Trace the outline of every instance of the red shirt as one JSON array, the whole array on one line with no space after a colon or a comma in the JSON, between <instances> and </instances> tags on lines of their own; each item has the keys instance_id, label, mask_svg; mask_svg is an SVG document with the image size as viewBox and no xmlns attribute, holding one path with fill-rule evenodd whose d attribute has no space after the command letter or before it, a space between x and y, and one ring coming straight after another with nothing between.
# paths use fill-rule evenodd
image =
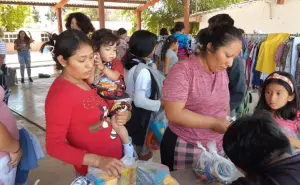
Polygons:
<instances>
[{"instance_id":1,"label":"red shirt","mask_svg":"<svg viewBox=\"0 0 300 185\"><path fill-rule=\"evenodd\" d=\"M120 73L122 79L124 76L124 68L122 63L121 60L117 59L114 59L112 62L112 68L111 69Z\"/></svg>"},{"instance_id":2,"label":"red shirt","mask_svg":"<svg viewBox=\"0 0 300 185\"><path fill-rule=\"evenodd\" d=\"M67 163L75 165L76 171L82 175L86 175L87 171L87 166L82 165L85 153L92 153L100 156L113 157L119 159L122 157L122 146L120 138L118 137L114 140L109 137L112 129L111 124L105 124L104 108L109 108L109 103L98 96L95 89L87 91L83 90L74 84L61 78L57 78L53 83L48 93L45 104L46 126L46 148L49 155Z\"/></svg>"}]
</instances>

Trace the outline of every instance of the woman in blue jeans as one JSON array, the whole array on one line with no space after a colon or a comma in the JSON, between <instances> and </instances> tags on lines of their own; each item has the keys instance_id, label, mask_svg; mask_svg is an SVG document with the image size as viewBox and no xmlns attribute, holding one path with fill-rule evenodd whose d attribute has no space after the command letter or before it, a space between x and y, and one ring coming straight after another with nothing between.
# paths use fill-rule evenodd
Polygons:
<instances>
[{"instance_id":1,"label":"woman in blue jeans","mask_svg":"<svg viewBox=\"0 0 300 185\"><path fill-rule=\"evenodd\" d=\"M18 51L18 59L20 64L21 78L21 83L24 83L24 76L25 66L27 70L27 74L30 82L34 82L33 81L31 77L31 63L30 48L30 44L35 40L33 40L31 35L29 31L29 36L24 32L26 31L20 31L17 38L14 43L14 49Z\"/></svg>"}]
</instances>

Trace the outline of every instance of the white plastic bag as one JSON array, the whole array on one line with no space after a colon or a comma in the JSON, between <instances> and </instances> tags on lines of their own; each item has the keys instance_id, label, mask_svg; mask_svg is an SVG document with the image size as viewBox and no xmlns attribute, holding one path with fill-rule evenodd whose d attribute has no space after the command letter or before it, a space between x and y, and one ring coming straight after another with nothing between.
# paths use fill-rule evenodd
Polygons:
<instances>
[{"instance_id":1,"label":"white plastic bag","mask_svg":"<svg viewBox=\"0 0 300 185\"><path fill-rule=\"evenodd\" d=\"M219 182L223 184L229 184L231 183L238 178L238 171L234 164L228 159L225 158L219 155L217 151L216 143L212 142L208 143L208 152L205 147L202 146L200 142L197 142L197 145L202 151L196 161L194 161L193 168L193 169L195 173L202 181L210 183L213 182Z\"/></svg>"}]
</instances>

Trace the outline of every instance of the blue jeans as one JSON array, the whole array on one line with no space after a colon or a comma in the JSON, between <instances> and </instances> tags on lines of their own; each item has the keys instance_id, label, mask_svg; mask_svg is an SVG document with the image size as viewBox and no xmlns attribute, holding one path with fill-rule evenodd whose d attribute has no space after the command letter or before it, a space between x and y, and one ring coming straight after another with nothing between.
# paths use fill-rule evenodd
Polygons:
<instances>
[{"instance_id":1,"label":"blue jeans","mask_svg":"<svg viewBox=\"0 0 300 185\"><path fill-rule=\"evenodd\" d=\"M31 75L31 56L29 50L25 50L27 51L19 51L18 54L18 58L20 65L21 77L24 78L24 74L25 68L25 66L27 70L27 74L30 79Z\"/></svg>"}]
</instances>

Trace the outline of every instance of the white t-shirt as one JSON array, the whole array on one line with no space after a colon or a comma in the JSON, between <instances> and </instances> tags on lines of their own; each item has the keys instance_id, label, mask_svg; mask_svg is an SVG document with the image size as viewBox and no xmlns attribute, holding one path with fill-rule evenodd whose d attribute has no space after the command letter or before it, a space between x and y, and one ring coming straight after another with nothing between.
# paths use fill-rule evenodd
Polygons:
<instances>
[{"instance_id":1,"label":"white t-shirt","mask_svg":"<svg viewBox=\"0 0 300 185\"><path fill-rule=\"evenodd\" d=\"M145 69L142 69L137 77L135 84L134 81L133 77L136 67L136 65L129 70L125 70L125 75L124 79L126 86L126 92L130 97L133 101L136 107L139 107L148 110L154 111L158 111L162 103L158 100L152 100L148 98L151 96L151 76L149 70Z\"/></svg>"},{"instance_id":2,"label":"white t-shirt","mask_svg":"<svg viewBox=\"0 0 300 185\"><path fill-rule=\"evenodd\" d=\"M7 54L6 45L4 41L2 40L0 40L0 55L6 55ZM4 58L4 62L5 64L5 60Z\"/></svg>"}]
</instances>

